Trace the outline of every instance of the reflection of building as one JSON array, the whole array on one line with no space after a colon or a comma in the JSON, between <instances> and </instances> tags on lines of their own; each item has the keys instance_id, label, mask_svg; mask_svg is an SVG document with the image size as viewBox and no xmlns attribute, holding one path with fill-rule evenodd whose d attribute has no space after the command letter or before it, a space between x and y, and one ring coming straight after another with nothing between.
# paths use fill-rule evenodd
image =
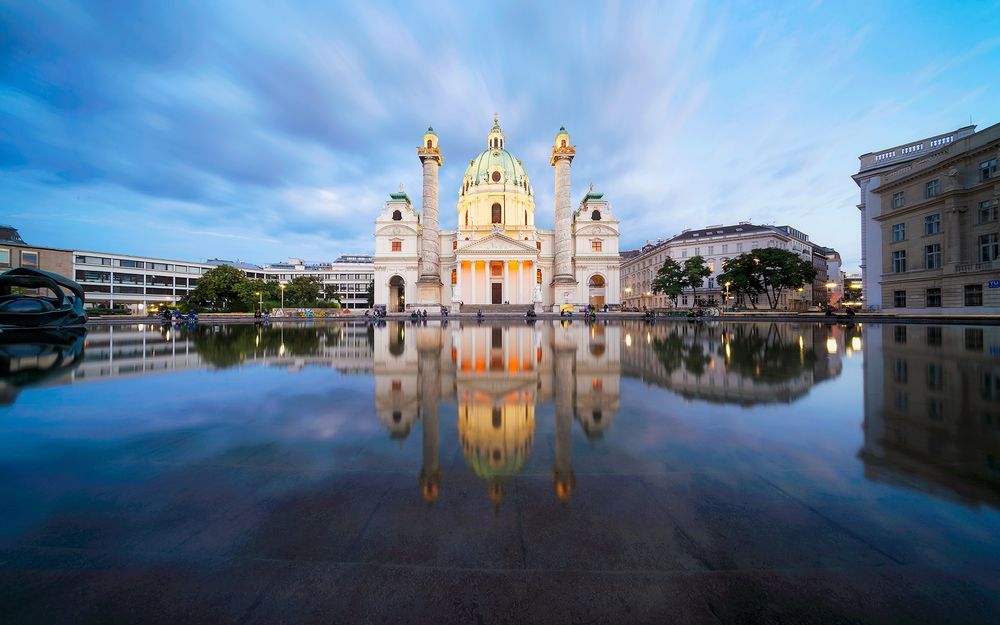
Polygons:
<instances>
[{"instance_id":1,"label":"reflection of building","mask_svg":"<svg viewBox=\"0 0 1000 625\"><path fill-rule=\"evenodd\" d=\"M487 137L487 148L468 163L458 193L456 230L440 230L438 204L438 172L443 163L437 135L429 127L417 152L423 167L422 213L415 209L405 192L393 193L375 222L375 304L388 306L390 310L458 304L504 304L551 307L555 304L618 305L619 283L618 222L602 193L588 192L575 212L570 205L570 165L576 153L564 128L555 137L550 163L555 169L555 230L543 230L536 227L534 186L520 161L507 150L505 136L496 119Z\"/></svg>"},{"instance_id":2,"label":"reflection of building","mask_svg":"<svg viewBox=\"0 0 1000 625\"><path fill-rule=\"evenodd\" d=\"M867 477L949 497L971 505L986 504L1000 509L1000 359L1000 328L920 325L866 325L864 339L865 369L865 402L864 445L860 453Z\"/></svg>"},{"instance_id":3,"label":"reflection of building","mask_svg":"<svg viewBox=\"0 0 1000 625\"><path fill-rule=\"evenodd\" d=\"M589 438L600 437L613 421L619 405L621 327L576 323L561 325L542 322L521 326L479 325L448 329L439 325L415 326L393 323L375 335L376 411L392 437L407 436L417 421L422 421L424 460L420 486L429 502L439 497L442 479L439 461L439 402L455 401L457 408L459 442L466 464L473 473L487 482L488 497L497 505L504 499L504 481L518 474L527 462L535 443L536 405L551 401L555 408L555 464L553 472L557 497L568 500L574 483L571 461L571 430L574 417Z\"/></svg>"},{"instance_id":4,"label":"reflection of building","mask_svg":"<svg viewBox=\"0 0 1000 625\"><path fill-rule=\"evenodd\" d=\"M805 395L811 387L823 380L838 377L842 371L841 354L845 352L845 329L837 325L749 322L655 323L628 322L623 325L622 367L625 374L671 390L686 398L713 402L750 405L793 401Z\"/></svg>"}]
</instances>

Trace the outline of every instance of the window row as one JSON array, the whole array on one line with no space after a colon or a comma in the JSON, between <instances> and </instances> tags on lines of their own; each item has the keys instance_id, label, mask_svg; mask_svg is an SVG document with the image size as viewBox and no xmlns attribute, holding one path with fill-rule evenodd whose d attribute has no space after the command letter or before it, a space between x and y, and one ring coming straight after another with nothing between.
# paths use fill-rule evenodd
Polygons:
<instances>
[{"instance_id":1,"label":"window row","mask_svg":"<svg viewBox=\"0 0 1000 625\"><path fill-rule=\"evenodd\" d=\"M965 306L983 306L983 284L966 284L963 289L963 302ZM925 288L924 307L942 307L942 295L941 288ZM907 290L893 290L893 304L895 308L907 308ZM904 326L898 326L902 328L906 331Z\"/></svg>"},{"instance_id":2,"label":"window row","mask_svg":"<svg viewBox=\"0 0 1000 625\"><path fill-rule=\"evenodd\" d=\"M40 254L36 251L20 250L20 267L40 268ZM10 267L12 263L12 253L10 249L0 248L0 267Z\"/></svg>"}]
</instances>

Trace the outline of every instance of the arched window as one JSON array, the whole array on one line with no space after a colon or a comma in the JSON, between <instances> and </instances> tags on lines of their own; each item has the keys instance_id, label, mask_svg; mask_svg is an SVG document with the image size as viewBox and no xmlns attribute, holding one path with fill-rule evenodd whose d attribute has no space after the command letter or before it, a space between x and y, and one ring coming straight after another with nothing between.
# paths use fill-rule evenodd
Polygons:
<instances>
[{"instance_id":1,"label":"arched window","mask_svg":"<svg viewBox=\"0 0 1000 625\"><path fill-rule=\"evenodd\" d=\"M492 181L496 183L500 181L501 179L501 175L499 171L494 171L492 174Z\"/></svg>"},{"instance_id":2,"label":"arched window","mask_svg":"<svg viewBox=\"0 0 1000 625\"><path fill-rule=\"evenodd\" d=\"M561 147L565 148L566 146L567 148L567 144L566 140L562 140L561 143Z\"/></svg>"},{"instance_id":3,"label":"arched window","mask_svg":"<svg viewBox=\"0 0 1000 625\"><path fill-rule=\"evenodd\" d=\"M453 250L456 250L457 248L457 240L453 241Z\"/></svg>"},{"instance_id":4,"label":"arched window","mask_svg":"<svg viewBox=\"0 0 1000 625\"><path fill-rule=\"evenodd\" d=\"M536 283L538 284L542 284L542 270L537 268L536 273Z\"/></svg>"},{"instance_id":5,"label":"arched window","mask_svg":"<svg viewBox=\"0 0 1000 625\"><path fill-rule=\"evenodd\" d=\"M427 148L432 148L433 146L432 141L433 140L429 139L427 141Z\"/></svg>"},{"instance_id":6,"label":"arched window","mask_svg":"<svg viewBox=\"0 0 1000 625\"><path fill-rule=\"evenodd\" d=\"M457 269L452 269L451 276L451 284L456 286L457 282Z\"/></svg>"},{"instance_id":7,"label":"arched window","mask_svg":"<svg viewBox=\"0 0 1000 625\"><path fill-rule=\"evenodd\" d=\"M400 221L402 218L401 211L399 210L394 210L393 214L392 215L392 220L396 221Z\"/></svg>"},{"instance_id":8,"label":"arched window","mask_svg":"<svg viewBox=\"0 0 1000 625\"><path fill-rule=\"evenodd\" d=\"M528 225L528 217L526 209L524 212L524 224L527 225Z\"/></svg>"},{"instance_id":9,"label":"arched window","mask_svg":"<svg viewBox=\"0 0 1000 625\"><path fill-rule=\"evenodd\" d=\"M497 224L502 223L502 206L498 203L494 203L492 206L492 223Z\"/></svg>"},{"instance_id":10,"label":"arched window","mask_svg":"<svg viewBox=\"0 0 1000 625\"><path fill-rule=\"evenodd\" d=\"M468 226L469 224L469 220L468 211L466 211L464 217L464 222L465 226Z\"/></svg>"},{"instance_id":11,"label":"arched window","mask_svg":"<svg viewBox=\"0 0 1000 625\"><path fill-rule=\"evenodd\" d=\"M594 221L598 221L601 220L601 214L599 210L594 210L592 213L591 219Z\"/></svg>"}]
</instances>

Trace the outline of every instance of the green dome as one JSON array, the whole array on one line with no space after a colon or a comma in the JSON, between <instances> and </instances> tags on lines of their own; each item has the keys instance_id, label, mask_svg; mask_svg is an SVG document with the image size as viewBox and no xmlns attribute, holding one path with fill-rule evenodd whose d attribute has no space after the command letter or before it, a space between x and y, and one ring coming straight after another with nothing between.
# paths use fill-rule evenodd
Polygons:
<instances>
[{"instance_id":1,"label":"green dome","mask_svg":"<svg viewBox=\"0 0 1000 625\"><path fill-rule=\"evenodd\" d=\"M495 467L491 464L488 451L484 454L472 449L464 454L466 463L478 477L486 479L513 477L520 473L529 455L521 450L516 450L507 457L503 465Z\"/></svg>"},{"instance_id":2,"label":"green dome","mask_svg":"<svg viewBox=\"0 0 1000 625\"><path fill-rule=\"evenodd\" d=\"M489 174L495 167L501 168L504 173L504 179L510 184L519 185L528 177L521 162L505 149L487 149L479 154L470 164L466 170L462 181L468 179L472 185L492 183L488 178Z\"/></svg>"}]
</instances>

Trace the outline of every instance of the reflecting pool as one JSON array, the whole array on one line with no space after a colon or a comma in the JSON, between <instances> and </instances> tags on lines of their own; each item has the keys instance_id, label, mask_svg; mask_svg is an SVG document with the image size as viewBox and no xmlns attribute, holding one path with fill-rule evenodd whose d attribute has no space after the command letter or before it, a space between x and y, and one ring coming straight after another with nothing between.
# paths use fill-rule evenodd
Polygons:
<instances>
[{"instance_id":1,"label":"reflecting pool","mask_svg":"<svg viewBox=\"0 0 1000 625\"><path fill-rule=\"evenodd\" d=\"M530 324L454 323L108 326L73 336L0 337L0 623L128 622L297 623L363 622L996 623L1000 618L1000 327L744 322L568 323L541 321Z\"/></svg>"}]
</instances>

